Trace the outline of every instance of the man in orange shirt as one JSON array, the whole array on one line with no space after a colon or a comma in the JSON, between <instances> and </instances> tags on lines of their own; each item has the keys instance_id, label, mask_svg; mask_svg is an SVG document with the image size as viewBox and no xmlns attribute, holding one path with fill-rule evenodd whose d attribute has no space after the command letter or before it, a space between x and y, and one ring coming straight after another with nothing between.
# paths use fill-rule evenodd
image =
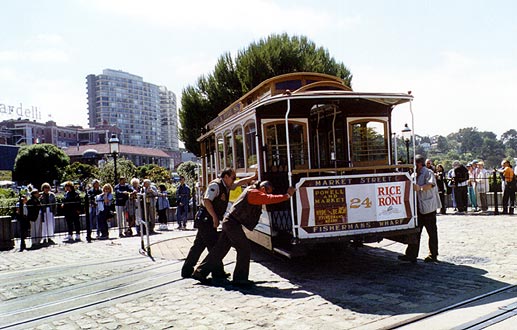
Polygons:
<instances>
[{"instance_id":1,"label":"man in orange shirt","mask_svg":"<svg viewBox=\"0 0 517 330\"><path fill-rule=\"evenodd\" d=\"M286 194L277 195L273 195L273 185L268 181L264 181L259 184L246 188L232 206L228 214L224 219L222 225L222 233L216 245L206 258L197 268L191 277L201 282L206 282L208 274L213 271L226 255L232 246L236 249L237 257L232 284L236 286L249 286L255 284L248 279L249 271L251 250L250 245L244 232L242 226L246 227L251 232L258 223L262 210L262 205L267 204L274 204L286 201L295 193L295 187L289 187Z\"/></svg>"},{"instance_id":2,"label":"man in orange shirt","mask_svg":"<svg viewBox=\"0 0 517 330\"><path fill-rule=\"evenodd\" d=\"M515 194L515 183L513 180L514 175L514 171L511 166L508 160L503 160L502 165L504 169L498 170L504 175L504 179L503 202L502 200L503 208L503 214L514 214ZM510 202L509 213L508 210L508 200Z\"/></svg>"}]
</instances>

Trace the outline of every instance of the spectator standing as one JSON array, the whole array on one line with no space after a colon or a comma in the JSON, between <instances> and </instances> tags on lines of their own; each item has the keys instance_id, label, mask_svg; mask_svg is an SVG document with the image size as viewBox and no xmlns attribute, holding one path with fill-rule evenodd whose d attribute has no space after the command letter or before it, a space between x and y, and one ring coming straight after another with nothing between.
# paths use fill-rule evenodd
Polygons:
<instances>
[{"instance_id":1,"label":"spectator standing","mask_svg":"<svg viewBox=\"0 0 517 330\"><path fill-rule=\"evenodd\" d=\"M55 195L51 190L51 187L49 183L42 183L41 189L43 192L40 197L41 204L42 210L42 230L43 244L55 245L56 244L53 240L55 228L55 216L57 208L57 201Z\"/></svg>"},{"instance_id":2,"label":"spectator standing","mask_svg":"<svg viewBox=\"0 0 517 330\"><path fill-rule=\"evenodd\" d=\"M112 192L112 186L109 184L105 184L102 189L102 194L96 196L97 209L97 213L100 235L99 239L104 240L109 239L109 231L107 222L113 215L112 211L112 207L114 200Z\"/></svg>"},{"instance_id":3,"label":"spectator standing","mask_svg":"<svg viewBox=\"0 0 517 330\"><path fill-rule=\"evenodd\" d=\"M484 167L484 162L479 160L478 165L478 172L476 182L477 191L479 196L480 204L481 211L485 212L489 210L488 209L487 194L489 190L489 173Z\"/></svg>"},{"instance_id":4,"label":"spectator standing","mask_svg":"<svg viewBox=\"0 0 517 330\"><path fill-rule=\"evenodd\" d=\"M503 183L503 200L502 202L503 206L503 210L502 214L514 214L515 194L515 190L514 171L510 164L509 160L503 160L502 163L503 168L499 170L502 174L504 178Z\"/></svg>"},{"instance_id":5,"label":"spectator standing","mask_svg":"<svg viewBox=\"0 0 517 330\"><path fill-rule=\"evenodd\" d=\"M40 197L39 191L37 189L33 189L30 194L30 197L26 203L28 215L26 216L31 223L31 243L32 241L31 249L37 249L40 245L40 241L42 237L42 213Z\"/></svg>"},{"instance_id":6,"label":"spectator standing","mask_svg":"<svg viewBox=\"0 0 517 330\"><path fill-rule=\"evenodd\" d=\"M426 167L434 173L435 171L435 166L433 164L431 159L426 159L425 164Z\"/></svg>"},{"instance_id":7,"label":"spectator standing","mask_svg":"<svg viewBox=\"0 0 517 330\"><path fill-rule=\"evenodd\" d=\"M273 195L273 185L268 181L264 181L257 185L251 186L245 189L233 204L228 214L224 219L222 225L222 233L217 243L207 257L197 268L192 277L202 282L206 281L206 277L213 270L217 268L232 246L237 250L237 257L232 284L238 286L247 286L255 284L249 278L249 270L251 250L249 242L242 227L252 231L258 223L262 210L262 205L281 203L288 200L295 192L295 187L289 187L286 194Z\"/></svg>"},{"instance_id":8,"label":"spectator standing","mask_svg":"<svg viewBox=\"0 0 517 330\"><path fill-rule=\"evenodd\" d=\"M73 184L70 180L65 183L65 192L63 202L61 206L63 210L65 219L67 224L68 234L65 238L66 242L80 241L80 222L79 218L81 210L81 200L79 194L77 193ZM73 232L75 228L75 240L73 237Z\"/></svg>"},{"instance_id":9,"label":"spectator standing","mask_svg":"<svg viewBox=\"0 0 517 330\"><path fill-rule=\"evenodd\" d=\"M132 178L130 182L131 186L132 186L133 190L129 197L127 206L128 220L128 229L123 233L127 236L132 236L133 234L132 227L135 227L137 223L136 219L141 220L142 218L141 211L141 207L138 200L138 194L141 190L139 178ZM139 225L137 228L137 233L139 230Z\"/></svg>"},{"instance_id":10,"label":"spectator standing","mask_svg":"<svg viewBox=\"0 0 517 330\"><path fill-rule=\"evenodd\" d=\"M98 224L96 196L100 195L103 192L100 188L100 184L99 180L95 179L92 182L92 188L87 191L86 195L88 199L89 215L89 233L87 230L87 241L91 243L91 233L93 229L96 229L96 237L100 237L100 232Z\"/></svg>"},{"instance_id":11,"label":"spectator standing","mask_svg":"<svg viewBox=\"0 0 517 330\"><path fill-rule=\"evenodd\" d=\"M424 158L420 155L415 156L416 170L416 182L413 189L417 192L417 206L418 222L421 229L425 228L429 237L429 254L424 260L424 262L436 262L438 254L438 238L436 220L436 210L441 207L435 176L424 164ZM397 258L402 261L416 262L418 256L420 244L421 230L418 234L418 241L413 243L408 244L405 254Z\"/></svg>"},{"instance_id":12,"label":"spectator standing","mask_svg":"<svg viewBox=\"0 0 517 330\"><path fill-rule=\"evenodd\" d=\"M128 184L126 182L126 177L119 177L119 183L114 187L115 193L115 204L117 223L120 238L124 237L123 233L126 222L126 217L127 203L129 199L129 195L133 192L133 188Z\"/></svg>"},{"instance_id":13,"label":"spectator standing","mask_svg":"<svg viewBox=\"0 0 517 330\"><path fill-rule=\"evenodd\" d=\"M453 171L454 192L457 208L459 214L463 214L467 212L468 204L468 190L469 172L467 168L457 160L453 162L454 172Z\"/></svg>"},{"instance_id":14,"label":"spectator standing","mask_svg":"<svg viewBox=\"0 0 517 330\"><path fill-rule=\"evenodd\" d=\"M178 229L186 229L187 220L187 216L189 211L190 189L186 184L184 176L180 176L180 181L176 191L176 195L177 207L176 213L178 225Z\"/></svg>"},{"instance_id":15,"label":"spectator standing","mask_svg":"<svg viewBox=\"0 0 517 330\"><path fill-rule=\"evenodd\" d=\"M454 167L447 172L447 185L450 191L452 204L454 211L457 211L457 206L455 197L455 193L454 174Z\"/></svg>"},{"instance_id":16,"label":"spectator standing","mask_svg":"<svg viewBox=\"0 0 517 330\"><path fill-rule=\"evenodd\" d=\"M468 195L471 207L471 211L476 212L478 211L477 206L477 199L475 191L476 189L476 170L475 166L471 163L467 163L467 168L469 172L468 189Z\"/></svg>"},{"instance_id":17,"label":"spectator standing","mask_svg":"<svg viewBox=\"0 0 517 330\"><path fill-rule=\"evenodd\" d=\"M160 224L159 230L166 230L168 229L167 224L168 221L167 216L167 211L170 207L169 201L168 198L168 193L165 185L164 184L160 184L159 186L159 190L157 196L158 220Z\"/></svg>"},{"instance_id":18,"label":"spectator standing","mask_svg":"<svg viewBox=\"0 0 517 330\"><path fill-rule=\"evenodd\" d=\"M26 244L25 240L30 233L30 222L28 218L27 196L23 195L20 195L19 199L16 205L16 211L15 215L18 225L19 223L20 237L20 247L19 251L21 252L26 249Z\"/></svg>"},{"instance_id":19,"label":"spectator standing","mask_svg":"<svg viewBox=\"0 0 517 330\"><path fill-rule=\"evenodd\" d=\"M440 214L446 214L446 205L445 201L446 191L446 174L444 168L442 164L438 164L436 167L435 175L436 179L436 184L437 186L441 204Z\"/></svg>"},{"instance_id":20,"label":"spectator standing","mask_svg":"<svg viewBox=\"0 0 517 330\"><path fill-rule=\"evenodd\" d=\"M149 179L145 179L143 183L143 188L142 190L144 194L145 206L146 214L146 220L148 225L149 233L153 234L157 233L154 230L156 219L156 200L158 193L156 188Z\"/></svg>"}]
</instances>

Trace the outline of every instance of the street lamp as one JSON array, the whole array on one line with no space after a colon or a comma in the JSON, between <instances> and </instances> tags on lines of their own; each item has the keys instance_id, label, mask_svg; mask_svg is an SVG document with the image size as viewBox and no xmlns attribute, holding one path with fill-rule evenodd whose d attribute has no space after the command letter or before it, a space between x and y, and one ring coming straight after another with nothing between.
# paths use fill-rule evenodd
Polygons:
<instances>
[{"instance_id":1,"label":"street lamp","mask_svg":"<svg viewBox=\"0 0 517 330\"><path fill-rule=\"evenodd\" d=\"M402 136L406 146L407 162L408 165L410 163L409 148L410 141L411 137L411 129L409 128L407 122L402 130Z\"/></svg>"},{"instance_id":2,"label":"street lamp","mask_svg":"<svg viewBox=\"0 0 517 330\"><path fill-rule=\"evenodd\" d=\"M109 140L109 146L111 155L112 154L114 162L114 176L115 186L118 182L117 173L117 156L119 152L119 140L115 134L113 134Z\"/></svg>"}]
</instances>

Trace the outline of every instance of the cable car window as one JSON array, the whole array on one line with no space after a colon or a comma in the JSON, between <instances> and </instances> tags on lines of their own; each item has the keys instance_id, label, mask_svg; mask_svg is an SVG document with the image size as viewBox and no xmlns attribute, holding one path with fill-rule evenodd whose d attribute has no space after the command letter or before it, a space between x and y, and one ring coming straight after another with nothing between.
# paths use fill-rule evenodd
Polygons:
<instances>
[{"instance_id":1,"label":"cable car window","mask_svg":"<svg viewBox=\"0 0 517 330\"><path fill-rule=\"evenodd\" d=\"M267 149L267 170L274 172L283 172L288 170L287 142L286 137L285 123L283 122L274 122L266 124L264 127ZM289 134L291 165L293 169L308 168L306 133L306 124L302 123L295 123L289 122Z\"/></svg>"},{"instance_id":2,"label":"cable car window","mask_svg":"<svg viewBox=\"0 0 517 330\"><path fill-rule=\"evenodd\" d=\"M225 157L226 161L225 163L225 167L232 167L234 166L233 161L233 140L231 132L226 132L224 137Z\"/></svg>"},{"instance_id":3,"label":"cable car window","mask_svg":"<svg viewBox=\"0 0 517 330\"><path fill-rule=\"evenodd\" d=\"M246 124L244 128L245 132L245 141L247 162L247 166L248 168L252 166L257 164L257 153L255 140L256 132L256 127L254 122L250 122Z\"/></svg>"},{"instance_id":4,"label":"cable car window","mask_svg":"<svg viewBox=\"0 0 517 330\"><path fill-rule=\"evenodd\" d=\"M351 160L354 165L356 165L367 162L373 165L384 164L388 164L388 151L387 128L387 123L375 120L366 119L366 120L355 121L350 123L349 129L350 133Z\"/></svg>"},{"instance_id":5,"label":"cable car window","mask_svg":"<svg viewBox=\"0 0 517 330\"><path fill-rule=\"evenodd\" d=\"M224 154L224 144L222 135L218 135L217 140L217 152L218 156L219 168L221 169L226 167L225 163Z\"/></svg>"},{"instance_id":6,"label":"cable car window","mask_svg":"<svg viewBox=\"0 0 517 330\"><path fill-rule=\"evenodd\" d=\"M235 166L237 169L242 168L244 168L244 151L243 136L243 132L241 127L237 127L239 128L234 129L233 134L234 146L236 158L235 161Z\"/></svg>"}]
</instances>

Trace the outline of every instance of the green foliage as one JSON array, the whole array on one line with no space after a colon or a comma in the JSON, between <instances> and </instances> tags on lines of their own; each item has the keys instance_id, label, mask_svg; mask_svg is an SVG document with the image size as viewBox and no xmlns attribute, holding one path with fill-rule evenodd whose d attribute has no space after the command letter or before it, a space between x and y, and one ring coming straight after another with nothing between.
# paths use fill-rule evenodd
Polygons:
<instances>
[{"instance_id":1,"label":"green foliage","mask_svg":"<svg viewBox=\"0 0 517 330\"><path fill-rule=\"evenodd\" d=\"M146 164L148 165L143 165L136 168L136 174L138 178L145 179L149 179L153 182L158 183L163 183L170 182L171 178L171 174L166 168L159 166L155 164Z\"/></svg>"},{"instance_id":2,"label":"green foliage","mask_svg":"<svg viewBox=\"0 0 517 330\"><path fill-rule=\"evenodd\" d=\"M250 44L247 49L239 51L234 61L230 54L226 53L221 56L216 64L213 73L199 78L196 86L187 86L182 93L182 106L179 112L181 126L180 133L180 139L185 142L185 148L198 156L201 148L196 140L201 134L201 129L221 111L263 81L278 75L293 72L313 72L324 73L340 77L350 86L352 78L350 71L341 63L336 62L329 54L327 50L317 46L305 37L289 36L285 34L273 35L256 43Z\"/></svg>"},{"instance_id":3,"label":"green foliage","mask_svg":"<svg viewBox=\"0 0 517 330\"><path fill-rule=\"evenodd\" d=\"M11 216L13 215L15 210L15 206L18 200L18 199L15 195L12 189L6 189L0 188L0 216Z\"/></svg>"},{"instance_id":4,"label":"green foliage","mask_svg":"<svg viewBox=\"0 0 517 330\"><path fill-rule=\"evenodd\" d=\"M4 181L4 180L8 181L12 181L12 173L11 171L1 170L0 171L0 181Z\"/></svg>"},{"instance_id":5,"label":"green foliage","mask_svg":"<svg viewBox=\"0 0 517 330\"><path fill-rule=\"evenodd\" d=\"M240 51L236 59L236 68L242 87L243 92L247 92L263 81L274 76L294 72L315 72L324 73L340 77L345 80L346 84L351 87L352 76L348 69L341 63L335 61L324 48L315 46L317 45L304 36L290 36L286 34L277 35L273 34L265 39L260 40L259 42L250 44L247 49Z\"/></svg>"},{"instance_id":6,"label":"green foliage","mask_svg":"<svg viewBox=\"0 0 517 330\"><path fill-rule=\"evenodd\" d=\"M117 158L117 176L120 177L122 176L126 178L128 182L132 178L136 176L136 167L131 161L124 158ZM118 183L118 179L119 178L115 179L114 174L114 164L113 160L109 160L100 168L99 173L99 179L101 182L101 184L109 183L113 186L114 184Z\"/></svg>"},{"instance_id":7,"label":"green foliage","mask_svg":"<svg viewBox=\"0 0 517 330\"><path fill-rule=\"evenodd\" d=\"M76 181L86 182L90 182L94 179L99 177L99 168L88 164L84 164L79 162L75 162L65 167L64 173L62 178L62 182L69 181L78 182Z\"/></svg>"},{"instance_id":8,"label":"green foliage","mask_svg":"<svg viewBox=\"0 0 517 330\"><path fill-rule=\"evenodd\" d=\"M14 165L13 178L19 182L32 183L35 187L39 187L42 183L47 182L51 183L55 180L60 180L62 176L65 167L70 164L70 159L61 149L51 144L35 144L37 145L23 146L19 149Z\"/></svg>"},{"instance_id":9,"label":"green foliage","mask_svg":"<svg viewBox=\"0 0 517 330\"><path fill-rule=\"evenodd\" d=\"M501 139L497 139L497 135L492 132L480 131L476 128L464 128L456 132L445 136L432 136L434 137L420 136L416 137L417 142L416 153L431 159L435 165L441 163L447 169L451 169L453 160L458 160L464 164L466 164L474 159L483 160L485 163L485 168L489 170L500 167L501 160L506 158L512 160L513 165L513 158L517 157L517 148L514 148L513 142L517 140L517 131L512 129L502 134ZM397 145L398 159L406 160L406 149L403 139L397 138ZM425 148L419 143L428 142L432 145L430 149ZM413 151L413 146L411 141L410 148L411 155Z\"/></svg>"},{"instance_id":10,"label":"green foliage","mask_svg":"<svg viewBox=\"0 0 517 330\"><path fill-rule=\"evenodd\" d=\"M196 186L195 185L195 184L198 180L198 166L200 166L196 163L191 161L186 161L188 162L181 163L178 167L177 171L180 176L184 176L187 184L191 189Z\"/></svg>"}]
</instances>

